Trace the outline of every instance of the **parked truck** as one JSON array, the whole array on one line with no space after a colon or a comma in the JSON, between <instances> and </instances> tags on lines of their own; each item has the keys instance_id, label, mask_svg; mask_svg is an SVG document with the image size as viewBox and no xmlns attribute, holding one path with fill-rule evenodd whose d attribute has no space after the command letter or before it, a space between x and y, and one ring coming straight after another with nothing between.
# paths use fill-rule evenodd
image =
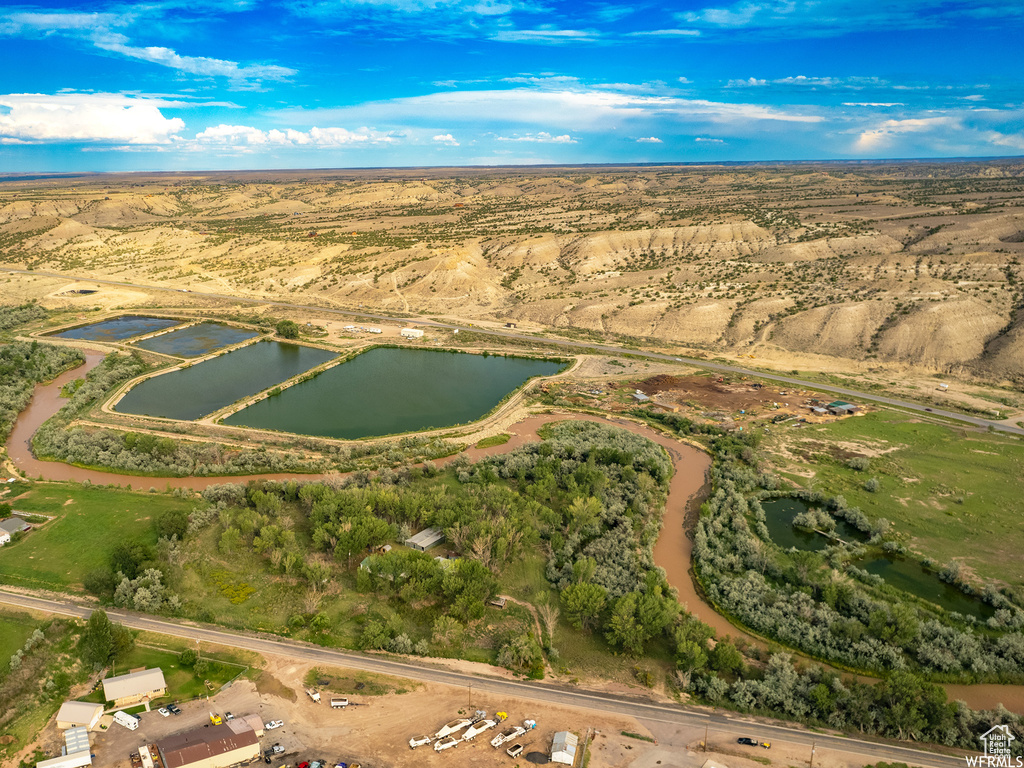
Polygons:
<instances>
[{"instance_id":1,"label":"parked truck","mask_svg":"<svg viewBox=\"0 0 1024 768\"><path fill-rule=\"evenodd\" d=\"M344 697L332 697L330 702L332 708L344 708L349 706L349 700Z\"/></svg>"},{"instance_id":2,"label":"parked truck","mask_svg":"<svg viewBox=\"0 0 1024 768\"><path fill-rule=\"evenodd\" d=\"M314 703L319 703L321 699L321 695L320 695L319 691L308 689L306 690L307 695L311 698Z\"/></svg>"},{"instance_id":3,"label":"parked truck","mask_svg":"<svg viewBox=\"0 0 1024 768\"><path fill-rule=\"evenodd\" d=\"M114 722L120 724L130 730L135 731L139 726L139 718L119 710L114 713L113 718Z\"/></svg>"}]
</instances>

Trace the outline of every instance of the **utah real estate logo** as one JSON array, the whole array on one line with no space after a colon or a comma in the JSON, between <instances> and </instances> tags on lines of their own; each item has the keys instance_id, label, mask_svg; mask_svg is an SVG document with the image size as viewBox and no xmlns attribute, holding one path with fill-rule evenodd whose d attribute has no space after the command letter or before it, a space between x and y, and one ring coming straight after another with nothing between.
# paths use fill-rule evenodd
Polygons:
<instances>
[{"instance_id":1,"label":"utah real estate logo","mask_svg":"<svg viewBox=\"0 0 1024 768\"><path fill-rule=\"evenodd\" d=\"M984 754L965 758L968 766L980 768L1024 768L1024 757L1012 755L1012 743L1016 738L1007 725L998 725L991 728L979 737L984 747Z\"/></svg>"}]
</instances>

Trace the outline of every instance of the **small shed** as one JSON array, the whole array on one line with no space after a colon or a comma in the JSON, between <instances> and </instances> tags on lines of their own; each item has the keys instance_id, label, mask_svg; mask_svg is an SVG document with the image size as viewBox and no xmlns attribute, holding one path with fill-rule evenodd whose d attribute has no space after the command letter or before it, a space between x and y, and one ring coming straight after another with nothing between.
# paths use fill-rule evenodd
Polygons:
<instances>
[{"instance_id":1,"label":"small shed","mask_svg":"<svg viewBox=\"0 0 1024 768\"><path fill-rule=\"evenodd\" d=\"M411 537L405 541L406 546L421 551L426 551L444 540L444 535L439 529L433 528L428 528Z\"/></svg>"},{"instance_id":2,"label":"small shed","mask_svg":"<svg viewBox=\"0 0 1024 768\"><path fill-rule=\"evenodd\" d=\"M228 724L236 734L242 733L246 730L253 730L259 739L264 736L264 724L262 718L256 714L248 714L228 722Z\"/></svg>"},{"instance_id":3,"label":"small shed","mask_svg":"<svg viewBox=\"0 0 1024 768\"><path fill-rule=\"evenodd\" d=\"M56 722L58 730L65 730L80 726L90 729L95 727L103 713L103 708L101 704L77 701L66 701L61 706L57 714Z\"/></svg>"},{"instance_id":4,"label":"small shed","mask_svg":"<svg viewBox=\"0 0 1024 768\"><path fill-rule=\"evenodd\" d=\"M854 413L858 410L857 406L851 404L844 401L835 401L825 406L827 411L831 414L836 415L848 415Z\"/></svg>"},{"instance_id":5,"label":"small shed","mask_svg":"<svg viewBox=\"0 0 1024 768\"><path fill-rule=\"evenodd\" d=\"M65 751L69 755L82 752L91 753L88 731L85 727L77 726L67 729L64 734Z\"/></svg>"},{"instance_id":6,"label":"small shed","mask_svg":"<svg viewBox=\"0 0 1024 768\"><path fill-rule=\"evenodd\" d=\"M81 768L92 765L91 752L85 751L46 760L36 763L36 768Z\"/></svg>"},{"instance_id":7,"label":"small shed","mask_svg":"<svg viewBox=\"0 0 1024 768\"><path fill-rule=\"evenodd\" d=\"M565 764L570 766L574 764L578 745L578 737L573 733L566 731L554 733L550 758L551 762Z\"/></svg>"},{"instance_id":8,"label":"small shed","mask_svg":"<svg viewBox=\"0 0 1024 768\"><path fill-rule=\"evenodd\" d=\"M0 520L0 531L4 531L12 536L16 533L29 530L32 527L22 519L18 517L5 518L7 519Z\"/></svg>"},{"instance_id":9,"label":"small shed","mask_svg":"<svg viewBox=\"0 0 1024 768\"><path fill-rule=\"evenodd\" d=\"M637 389L631 396L639 402L645 402L650 400L650 397L641 391Z\"/></svg>"}]
</instances>

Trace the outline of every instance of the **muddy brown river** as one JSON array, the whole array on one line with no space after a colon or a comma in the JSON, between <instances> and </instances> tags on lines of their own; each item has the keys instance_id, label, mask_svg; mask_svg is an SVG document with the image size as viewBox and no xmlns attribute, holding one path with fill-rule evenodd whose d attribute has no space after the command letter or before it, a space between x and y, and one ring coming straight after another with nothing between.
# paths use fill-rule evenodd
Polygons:
<instances>
[{"instance_id":1,"label":"muddy brown river","mask_svg":"<svg viewBox=\"0 0 1024 768\"><path fill-rule=\"evenodd\" d=\"M650 439L668 450L674 467L664 514L663 528L654 550L655 563L665 570L668 583L677 590L679 600L690 612L713 628L718 634L744 638L763 646L763 641L741 631L704 601L694 583L690 569L692 545L686 530L687 511L702 503L706 493L706 476L711 464L710 456L699 449L627 420L583 414L545 414L530 416L513 425L509 431L512 437L507 443L483 449L469 448L462 453L473 460L506 452L539 439L537 432L545 424L570 418L614 425ZM318 475L287 473L198 477L156 477L120 474L76 467L59 462L42 461L32 456L30 440L35 431L67 401L59 396L63 385L83 376L103 359L104 353L87 350L85 364L64 373L51 382L37 386L29 406L19 415L6 445L9 456L17 468L30 477L53 481L68 481L141 487L148 485L178 487L200 490L215 484L263 479L273 480L318 479ZM993 709L1000 703L1013 712L1024 714L1024 686L988 684L970 685L944 684L950 700L962 700L974 709ZM440 466L456 457L451 456L434 462ZM857 676L861 681L872 682L873 678Z\"/></svg>"}]
</instances>

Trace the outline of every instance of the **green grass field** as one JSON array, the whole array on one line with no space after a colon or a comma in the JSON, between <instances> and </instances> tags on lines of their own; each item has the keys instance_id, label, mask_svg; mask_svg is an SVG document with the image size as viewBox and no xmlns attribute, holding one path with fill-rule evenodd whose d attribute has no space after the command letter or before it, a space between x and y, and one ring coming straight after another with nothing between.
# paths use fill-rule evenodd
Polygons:
<instances>
[{"instance_id":1,"label":"green grass field","mask_svg":"<svg viewBox=\"0 0 1024 768\"><path fill-rule=\"evenodd\" d=\"M152 668L159 667L163 672L168 690L167 696L152 703L153 708L161 706L168 702L191 700L208 694L212 696L227 682L246 671L246 665L242 663L231 663L227 660L222 660L221 654L202 653L202 658L208 661L208 668L202 677L195 675L192 669L180 666L178 652L137 644L127 658L119 662L113 673L108 675L125 674L128 670L140 667Z\"/></svg>"},{"instance_id":2,"label":"green grass field","mask_svg":"<svg viewBox=\"0 0 1024 768\"><path fill-rule=\"evenodd\" d=\"M884 518L892 522L902 541L912 550L941 564L957 558L981 577L1024 585L1024 563L1018 555L1024 548L1024 522L1020 516L1024 494L1024 442L1010 436L972 431L919 421L911 415L890 411L882 411L823 425L808 426L799 430L781 429L765 441L764 448L779 472L804 487L811 487L828 495L841 494L873 519ZM857 472L845 465L847 455L870 455L870 468ZM880 489L869 493L863 486L869 478L878 478Z\"/></svg>"},{"instance_id":3,"label":"green grass field","mask_svg":"<svg viewBox=\"0 0 1024 768\"><path fill-rule=\"evenodd\" d=\"M109 553L117 542L125 540L141 540L151 544L157 542L152 520L168 509L191 509L192 502L166 494L154 494L68 484L38 483L32 485L25 495L11 502L14 509L51 516L55 518L27 534L24 539L0 548L0 582L26 587L55 588L79 588L85 573L106 566Z\"/></svg>"},{"instance_id":4,"label":"green grass field","mask_svg":"<svg viewBox=\"0 0 1024 768\"><path fill-rule=\"evenodd\" d=\"M15 652L23 647L26 640L33 631L41 622L36 621L26 614L10 612L5 610L0 610L0 677L4 673L7 661Z\"/></svg>"}]
</instances>

